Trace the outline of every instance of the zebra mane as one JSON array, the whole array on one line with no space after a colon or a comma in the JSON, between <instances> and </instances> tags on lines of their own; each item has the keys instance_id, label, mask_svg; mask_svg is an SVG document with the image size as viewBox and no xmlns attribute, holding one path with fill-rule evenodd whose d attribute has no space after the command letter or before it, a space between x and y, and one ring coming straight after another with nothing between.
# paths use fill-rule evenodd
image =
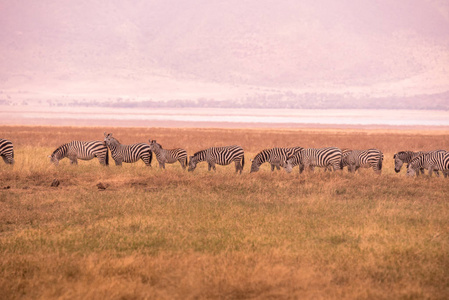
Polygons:
<instances>
[{"instance_id":1,"label":"zebra mane","mask_svg":"<svg viewBox=\"0 0 449 300\"><path fill-rule=\"evenodd\" d=\"M262 158L265 158L264 154L270 153L271 151L271 149L265 149L261 151L254 157L254 160L258 160Z\"/></svg>"},{"instance_id":2,"label":"zebra mane","mask_svg":"<svg viewBox=\"0 0 449 300\"><path fill-rule=\"evenodd\" d=\"M194 153L193 157L194 155L194 157L199 155L205 152L207 150L201 150L195 153Z\"/></svg>"},{"instance_id":3,"label":"zebra mane","mask_svg":"<svg viewBox=\"0 0 449 300\"><path fill-rule=\"evenodd\" d=\"M112 136L110 136L111 139L119 144L121 144L121 142L119 140Z\"/></svg>"},{"instance_id":4,"label":"zebra mane","mask_svg":"<svg viewBox=\"0 0 449 300\"><path fill-rule=\"evenodd\" d=\"M419 155L415 157L410 160L407 165L407 168L409 168L409 166L413 163L417 162L418 161L422 161L423 157L423 155Z\"/></svg>"},{"instance_id":5,"label":"zebra mane","mask_svg":"<svg viewBox=\"0 0 449 300\"><path fill-rule=\"evenodd\" d=\"M63 155L67 150L67 147L68 143L64 143L66 144L63 144L56 148L51 155L52 156L56 154L56 153L61 151Z\"/></svg>"}]
</instances>

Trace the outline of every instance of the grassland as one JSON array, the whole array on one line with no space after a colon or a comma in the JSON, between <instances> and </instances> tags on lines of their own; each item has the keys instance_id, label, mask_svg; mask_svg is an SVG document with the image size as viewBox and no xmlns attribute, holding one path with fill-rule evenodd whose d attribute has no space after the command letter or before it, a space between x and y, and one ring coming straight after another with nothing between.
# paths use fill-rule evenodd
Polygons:
<instances>
[{"instance_id":1,"label":"grassland","mask_svg":"<svg viewBox=\"0 0 449 300\"><path fill-rule=\"evenodd\" d=\"M397 175L393 169L393 154L399 150L449 149L448 131L355 130L271 130L127 128L47 127L1 126L0 136L11 140L15 143L16 163L13 167L0 163L0 299L36 298L45 299L203 299L207 298L236 299L258 298L344 299L448 299L449 293L449 181L442 178L406 178L404 170ZM150 138L158 140L165 148L184 147L190 153L214 145L240 144L246 150L245 174L235 175L233 166L217 167L216 173L208 172L204 162L192 173L182 170L179 164L169 165L161 171L154 160L152 168L146 168L142 162L117 168L112 161L110 167L101 167L97 161L80 161L78 166L71 166L66 159L57 167L50 164L47 156L60 144L74 139L87 140L102 139L104 131L112 132L122 143L145 142ZM263 148L294 145L309 147L332 146L354 148L378 147L385 155L383 174L377 177L372 170L363 170L358 174L317 172L304 174L269 171L265 164L258 173L249 174L249 159ZM100 181L109 187L100 191L96 185ZM59 187L49 187L54 178L60 181Z\"/></svg>"}]
</instances>

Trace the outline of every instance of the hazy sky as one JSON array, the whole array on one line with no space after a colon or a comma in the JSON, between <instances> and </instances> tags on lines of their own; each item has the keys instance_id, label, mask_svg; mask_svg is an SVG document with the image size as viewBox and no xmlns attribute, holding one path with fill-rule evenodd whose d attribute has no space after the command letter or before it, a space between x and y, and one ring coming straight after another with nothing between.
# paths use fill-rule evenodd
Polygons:
<instances>
[{"instance_id":1,"label":"hazy sky","mask_svg":"<svg viewBox=\"0 0 449 300\"><path fill-rule=\"evenodd\" d=\"M90 95L97 97L114 95L156 99L240 96L273 89L285 91L407 95L444 92L449 90L449 1L441 0L338 0L288 0L284 1L256 0L211 1L207 0L165 1L98 1L0 0L0 90L9 93L38 93L47 95L83 97Z\"/></svg>"}]
</instances>

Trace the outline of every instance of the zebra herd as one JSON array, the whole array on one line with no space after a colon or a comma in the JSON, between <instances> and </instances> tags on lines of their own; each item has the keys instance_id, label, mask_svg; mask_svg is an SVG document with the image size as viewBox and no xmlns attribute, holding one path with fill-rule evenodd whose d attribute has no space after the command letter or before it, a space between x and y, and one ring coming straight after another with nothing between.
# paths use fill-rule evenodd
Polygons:
<instances>
[{"instance_id":1,"label":"zebra herd","mask_svg":"<svg viewBox=\"0 0 449 300\"><path fill-rule=\"evenodd\" d=\"M77 164L77 160L90 160L97 157L100 164L105 166L109 165L109 150L116 166L121 166L123 162L132 163L142 160L146 166L151 166L152 158L154 152L160 168L165 168L165 164L171 164L178 161L184 170L188 167L188 171L194 171L198 163L205 161L208 165L208 171L216 169L215 165L228 165L234 162L236 173L242 173L245 161L244 151L241 146L212 147L197 152L188 158L186 150L181 148L165 149L155 140L149 140L149 144L139 143L128 145L123 145L110 133L104 133L104 141L74 141L59 146L49 157L51 162L58 166L59 160L67 157L71 164ZM293 148L274 148L261 150L251 161L250 173L257 172L263 163L270 163L271 171L278 170L283 167L287 173L291 172L294 166L298 166L300 174L306 169L313 172L315 167L320 167L326 170L341 170L346 166L349 172L354 172L361 168L372 168L374 172L380 174L382 169L383 153L377 149L357 150L341 149L334 147L314 148L291 147ZM403 163L407 164L407 176L422 175L427 168L430 177L434 172L438 177L441 170L446 178L449 174L449 152L441 150L424 152L400 151L394 155L395 171L400 173ZM14 164L14 154L12 141L0 138L0 155L7 164Z\"/></svg>"}]
</instances>

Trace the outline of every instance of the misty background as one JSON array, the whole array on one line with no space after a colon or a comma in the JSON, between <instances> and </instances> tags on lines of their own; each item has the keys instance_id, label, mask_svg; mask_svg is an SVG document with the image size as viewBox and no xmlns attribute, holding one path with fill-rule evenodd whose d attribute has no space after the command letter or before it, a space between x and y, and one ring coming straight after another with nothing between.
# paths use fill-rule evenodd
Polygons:
<instances>
[{"instance_id":1,"label":"misty background","mask_svg":"<svg viewBox=\"0 0 449 300\"><path fill-rule=\"evenodd\" d=\"M219 1L196 0L180 1L131 1L109 0L49 1L1 0L0 8L0 105L19 105L141 107L320 108L449 109L449 2L444 0L378 0L353 0Z\"/></svg>"}]
</instances>

